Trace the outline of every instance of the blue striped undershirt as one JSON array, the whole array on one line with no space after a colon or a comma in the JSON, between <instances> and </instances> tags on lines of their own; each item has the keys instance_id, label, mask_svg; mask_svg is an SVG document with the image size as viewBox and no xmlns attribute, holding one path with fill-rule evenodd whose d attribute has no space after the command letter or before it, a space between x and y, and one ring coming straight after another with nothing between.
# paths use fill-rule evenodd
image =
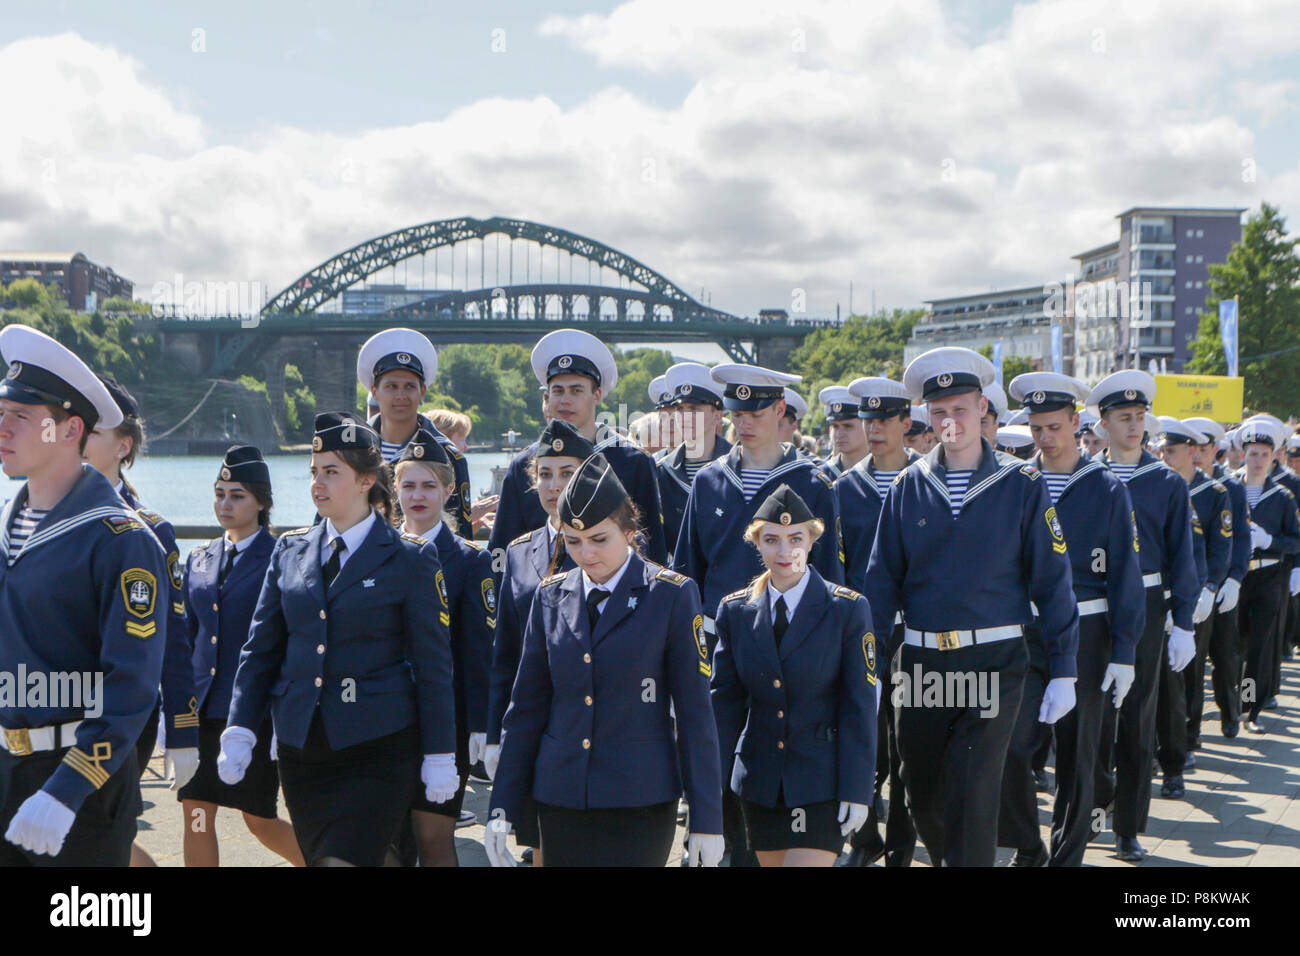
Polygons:
<instances>
[{"instance_id":1,"label":"blue striped undershirt","mask_svg":"<svg viewBox=\"0 0 1300 956\"><path fill-rule=\"evenodd\" d=\"M962 470L948 470L945 474L945 481L950 499L951 513L954 518L958 516L971 477L974 469L964 469Z\"/></svg>"}]
</instances>

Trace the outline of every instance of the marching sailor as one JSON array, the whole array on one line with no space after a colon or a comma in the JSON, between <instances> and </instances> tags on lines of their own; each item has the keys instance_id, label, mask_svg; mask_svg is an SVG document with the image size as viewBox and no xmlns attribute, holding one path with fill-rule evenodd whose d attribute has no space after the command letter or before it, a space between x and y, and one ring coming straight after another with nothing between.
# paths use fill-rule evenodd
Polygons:
<instances>
[{"instance_id":1,"label":"marching sailor","mask_svg":"<svg viewBox=\"0 0 1300 956\"><path fill-rule=\"evenodd\" d=\"M834 480L852 468L868 454L869 448L863 421L858 414L859 410L858 399L848 388L841 386L829 386L818 392L830 435L831 455L823 466Z\"/></svg>"},{"instance_id":2,"label":"marching sailor","mask_svg":"<svg viewBox=\"0 0 1300 956\"><path fill-rule=\"evenodd\" d=\"M669 550L675 552L687 501L695 476L703 466L727 454L733 445L717 432L723 418L722 384L714 379L709 368L699 363L688 362L672 365L665 374L667 387L672 396L683 440L682 444L658 459L657 470L665 535Z\"/></svg>"},{"instance_id":3,"label":"marching sailor","mask_svg":"<svg viewBox=\"0 0 1300 956\"><path fill-rule=\"evenodd\" d=\"M516 865L506 843L510 825L521 816L529 794L535 797L545 866L665 866L675 836L677 803L685 783L693 819L688 851L692 864L717 865L723 854L717 733L708 695L709 659L695 582L641 557L631 547L639 529L634 503L600 453L586 460L559 497L558 513L566 550L579 567L547 578L536 591L525 632L523 652L503 726L485 845L494 866Z\"/></svg>"},{"instance_id":4,"label":"marching sailor","mask_svg":"<svg viewBox=\"0 0 1300 956\"><path fill-rule=\"evenodd\" d=\"M81 695L6 695L0 699L0 823L0 865L127 866L141 804L135 744L158 700L170 587L166 556L155 535L97 470L81 461L87 439L94 427L115 428L122 413L104 385L77 356L50 337L22 324L0 329L0 350L9 372L0 385L0 456L5 474L27 478L4 510L0 547L0 672L11 675L42 675L63 687L85 688ZM26 692L31 682L18 678Z\"/></svg>"},{"instance_id":5,"label":"marching sailor","mask_svg":"<svg viewBox=\"0 0 1300 956\"><path fill-rule=\"evenodd\" d=\"M1124 485L1100 462L1081 451L1074 436L1078 428L1076 403L1085 400L1089 389L1078 380L1056 373L1037 372L1018 375L1010 384L1010 395L1024 405L1038 451L1032 462L1040 471L1068 547L1073 591L1079 612L1076 705L1052 727L1056 748L1056 793L1053 807L1050 852L1043 849L1039 835L1035 789L1030 769L1035 735L1036 707L1024 708L1037 697L1026 688L1015 738L1008 753L1008 769L1016 765L1016 776L1005 775L999 842L1015 847L1021 865L1080 866L1092 831L1094 776L1104 709L1120 707L1134 679L1134 660L1145 613L1145 599L1132 506ZM1031 671L1040 687L1045 679L1042 647L1035 630L1030 642Z\"/></svg>"},{"instance_id":6,"label":"marching sailor","mask_svg":"<svg viewBox=\"0 0 1300 956\"><path fill-rule=\"evenodd\" d=\"M906 446L920 455L928 454L938 441L930 425L929 413L924 405L912 405L910 412L910 418L911 424L905 437Z\"/></svg>"},{"instance_id":7,"label":"marching sailor","mask_svg":"<svg viewBox=\"0 0 1300 956\"><path fill-rule=\"evenodd\" d=\"M646 556L656 562L666 561L668 551L661 514L658 483L653 459L618 431L597 421L597 409L603 396L611 394L619 378L613 354L598 338L582 330L561 329L543 336L532 351L532 369L547 394L547 415L569 423L607 459L637 506L646 538ZM522 533L542 527L548 519L528 478L528 464L539 449L534 442L511 460L504 479L489 544L491 554L503 554L508 544Z\"/></svg>"},{"instance_id":8,"label":"marching sailor","mask_svg":"<svg viewBox=\"0 0 1300 956\"><path fill-rule=\"evenodd\" d=\"M1003 768L1029 660L1023 633L1032 620L1030 601L1037 603L1049 678L1038 717L1051 725L1073 707L1078 619L1064 537L1038 468L997 452L981 436L980 423L988 404L980 389L994 380L993 364L973 350L947 347L929 350L907 366L903 381L913 399L925 402L942 442L929 455L899 473L884 503L866 576L866 595L874 617L889 622L901 608L905 627L895 689L903 780L915 826L935 865L990 866L994 863ZM943 693L943 686L955 687L957 674L985 689L976 701ZM940 707L921 695L939 682ZM894 649L892 635L882 652L888 661Z\"/></svg>"},{"instance_id":9,"label":"marching sailor","mask_svg":"<svg viewBox=\"0 0 1300 956\"><path fill-rule=\"evenodd\" d=\"M1136 836L1145 829L1149 809L1159 685L1163 666L1179 673L1195 655L1194 619L1202 589L1197 577L1192 541L1191 506L1186 483L1143 447L1144 435L1160 427L1148 411L1156 389L1155 379L1140 370L1120 370L1104 378L1088 393L1087 404L1102 420L1093 428L1104 428L1109 446L1100 460L1125 484L1134 508L1146 597L1145 627L1137 647L1134 682L1118 713L1105 709L1096 793L1099 807L1114 801L1114 828L1118 858L1134 863L1146 855Z\"/></svg>"},{"instance_id":10,"label":"marching sailor","mask_svg":"<svg viewBox=\"0 0 1300 956\"><path fill-rule=\"evenodd\" d=\"M680 431L678 424L678 418L674 405L674 396L667 382L666 375L660 375L652 380L648 388L655 410L653 421L655 425L650 434L654 450L652 456L656 462L671 451L678 443ZM642 447L649 451L651 446L642 441Z\"/></svg>"},{"instance_id":11,"label":"marching sailor","mask_svg":"<svg viewBox=\"0 0 1300 956\"><path fill-rule=\"evenodd\" d=\"M420 332L405 328L393 328L376 333L362 345L357 357L357 378L379 406L379 412L371 417L367 423L380 437L380 450L384 461L391 463L420 429L430 432L446 449L456 475L456 489L447 509L455 518L453 530L463 537L473 539L473 521L479 517L471 505L468 465L462 453L427 417L419 413L419 406L437 372L437 353L431 342Z\"/></svg>"},{"instance_id":12,"label":"marching sailor","mask_svg":"<svg viewBox=\"0 0 1300 956\"><path fill-rule=\"evenodd\" d=\"M792 445L801 454L808 454L801 449L799 429L802 420L808 412L808 406L804 398L795 389L788 387L783 388L782 396L785 402L785 411L780 419L778 433L780 442Z\"/></svg>"},{"instance_id":13,"label":"marching sailor","mask_svg":"<svg viewBox=\"0 0 1300 956\"><path fill-rule=\"evenodd\" d=\"M848 388L857 401L870 452L835 482L834 489L841 516L846 580L852 589L865 590L866 571L883 502L898 472L921 457L903 443L910 424L910 396L904 385L879 376L855 379ZM871 818L852 837L847 866L867 866L883 855L886 867L909 867L914 853L916 834L903 795L892 693L881 692L877 733L877 765ZM877 665L882 688L891 688L891 660L885 659ZM888 779L892 806L886 805L881 793ZM901 628L901 615L896 614L888 629ZM882 817L885 821L885 836L882 842L877 827ZM893 636L893 647L902 642L901 631ZM884 630L887 622L874 622L878 630Z\"/></svg>"},{"instance_id":14,"label":"marching sailor","mask_svg":"<svg viewBox=\"0 0 1300 956\"><path fill-rule=\"evenodd\" d=\"M845 838L865 824L872 795L876 745L877 654L869 606L859 593L827 582L807 562L809 548L825 529L798 495L783 484L762 503L744 536L759 552L765 569L750 586L725 597L719 606L711 693L721 752L735 756L729 787L740 799L748 840L763 866L833 866Z\"/></svg>"},{"instance_id":15,"label":"marching sailor","mask_svg":"<svg viewBox=\"0 0 1300 956\"><path fill-rule=\"evenodd\" d=\"M988 402L988 410L981 419L981 435L991 446L998 448L998 440L999 426L1008 424L1009 405L1006 392L1000 382L995 381L981 389Z\"/></svg>"}]
</instances>

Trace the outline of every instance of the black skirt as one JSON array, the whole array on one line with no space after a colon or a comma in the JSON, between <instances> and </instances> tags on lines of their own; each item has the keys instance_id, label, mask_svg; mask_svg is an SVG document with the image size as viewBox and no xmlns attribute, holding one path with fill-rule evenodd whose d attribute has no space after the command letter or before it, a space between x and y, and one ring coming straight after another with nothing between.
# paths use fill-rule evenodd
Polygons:
<instances>
[{"instance_id":1,"label":"black skirt","mask_svg":"<svg viewBox=\"0 0 1300 956\"><path fill-rule=\"evenodd\" d=\"M676 801L642 807L579 810L536 803L543 867L665 867L671 850L676 828Z\"/></svg>"},{"instance_id":2,"label":"black skirt","mask_svg":"<svg viewBox=\"0 0 1300 956\"><path fill-rule=\"evenodd\" d=\"M451 799L438 803L432 802L426 799L423 781L417 782L416 793L411 805L411 809L459 819L460 812L463 806L468 777L468 773L462 773L459 778L459 785L457 791Z\"/></svg>"},{"instance_id":3,"label":"black skirt","mask_svg":"<svg viewBox=\"0 0 1300 956\"><path fill-rule=\"evenodd\" d=\"M776 807L766 807L740 797L741 808L750 848L755 851L780 851L794 849L818 849L838 854L843 849L844 839L838 819L838 801L826 801L811 803L798 807L787 807L783 800L783 793L779 792Z\"/></svg>"},{"instance_id":4,"label":"black skirt","mask_svg":"<svg viewBox=\"0 0 1300 956\"><path fill-rule=\"evenodd\" d=\"M537 805L532 795L525 796L520 820L510 821L514 825L515 841L518 846L536 848L540 847L540 830L538 824L538 814Z\"/></svg>"},{"instance_id":5,"label":"black skirt","mask_svg":"<svg viewBox=\"0 0 1300 956\"><path fill-rule=\"evenodd\" d=\"M262 818L276 818L279 776L276 764L270 757L270 743L273 731L272 722L268 717L257 731L257 742L244 778L236 785L228 785L221 781L217 773L217 762L220 752L220 736L226 727L225 719L201 717L199 728L199 766L193 779L177 793L178 799L202 801L237 810Z\"/></svg>"},{"instance_id":6,"label":"black skirt","mask_svg":"<svg viewBox=\"0 0 1300 956\"><path fill-rule=\"evenodd\" d=\"M418 725L413 725L395 733L338 750L330 750L318 711L313 719L306 742L301 749L278 742L279 773L287 807L299 846L308 865L330 856L358 866L382 866L393 835L410 808L419 777L421 758Z\"/></svg>"}]
</instances>

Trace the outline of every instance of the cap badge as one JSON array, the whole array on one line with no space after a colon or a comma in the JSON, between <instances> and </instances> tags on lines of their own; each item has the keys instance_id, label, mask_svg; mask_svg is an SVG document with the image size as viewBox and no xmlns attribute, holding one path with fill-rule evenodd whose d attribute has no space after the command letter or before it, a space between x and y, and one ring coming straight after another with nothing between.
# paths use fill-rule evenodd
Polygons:
<instances>
[{"instance_id":1,"label":"cap badge","mask_svg":"<svg viewBox=\"0 0 1300 956\"><path fill-rule=\"evenodd\" d=\"M832 404L832 412L837 413L841 412L842 408L842 403L836 403Z\"/></svg>"},{"instance_id":2,"label":"cap badge","mask_svg":"<svg viewBox=\"0 0 1300 956\"><path fill-rule=\"evenodd\" d=\"M1039 390L1033 393L1030 397L1030 403L1035 405L1044 404L1046 400L1045 391Z\"/></svg>"},{"instance_id":3,"label":"cap badge","mask_svg":"<svg viewBox=\"0 0 1300 956\"><path fill-rule=\"evenodd\" d=\"M312 442L312 447L314 451L320 451L323 443L321 437L318 435L313 437Z\"/></svg>"},{"instance_id":4,"label":"cap badge","mask_svg":"<svg viewBox=\"0 0 1300 956\"><path fill-rule=\"evenodd\" d=\"M222 467L220 474L222 480L230 480L231 476L231 470L227 467Z\"/></svg>"},{"instance_id":5,"label":"cap badge","mask_svg":"<svg viewBox=\"0 0 1300 956\"><path fill-rule=\"evenodd\" d=\"M940 374L937 378L937 383L940 388L947 388L952 384L953 378L952 374L946 372Z\"/></svg>"},{"instance_id":6,"label":"cap badge","mask_svg":"<svg viewBox=\"0 0 1300 956\"><path fill-rule=\"evenodd\" d=\"M1136 390L1131 388L1124 391L1124 396L1125 400L1131 401L1136 399L1137 395Z\"/></svg>"},{"instance_id":7,"label":"cap badge","mask_svg":"<svg viewBox=\"0 0 1300 956\"><path fill-rule=\"evenodd\" d=\"M8 369L7 378L12 379L17 377L21 373L22 367L22 363L18 361L10 362Z\"/></svg>"},{"instance_id":8,"label":"cap badge","mask_svg":"<svg viewBox=\"0 0 1300 956\"><path fill-rule=\"evenodd\" d=\"M571 523L573 527L580 531L584 529L584 524L581 519L574 517L570 523Z\"/></svg>"},{"instance_id":9,"label":"cap badge","mask_svg":"<svg viewBox=\"0 0 1300 956\"><path fill-rule=\"evenodd\" d=\"M402 365L407 365L411 364L411 357L409 353L402 352L396 355L396 361Z\"/></svg>"},{"instance_id":10,"label":"cap badge","mask_svg":"<svg viewBox=\"0 0 1300 956\"><path fill-rule=\"evenodd\" d=\"M792 519L789 512L783 512L780 516L780 523L783 525L789 525Z\"/></svg>"},{"instance_id":11,"label":"cap badge","mask_svg":"<svg viewBox=\"0 0 1300 956\"><path fill-rule=\"evenodd\" d=\"M553 450L557 452L562 451L564 447L564 443L562 439L557 438L552 441L551 446Z\"/></svg>"},{"instance_id":12,"label":"cap badge","mask_svg":"<svg viewBox=\"0 0 1300 956\"><path fill-rule=\"evenodd\" d=\"M881 404L881 399L877 396L870 396L867 401L868 408L879 408Z\"/></svg>"},{"instance_id":13,"label":"cap badge","mask_svg":"<svg viewBox=\"0 0 1300 956\"><path fill-rule=\"evenodd\" d=\"M417 459L422 458L425 453L424 445L417 444L412 447L412 456Z\"/></svg>"},{"instance_id":14,"label":"cap badge","mask_svg":"<svg viewBox=\"0 0 1300 956\"><path fill-rule=\"evenodd\" d=\"M573 360L572 356L566 355L559 357L557 364L559 368L569 368L572 364Z\"/></svg>"},{"instance_id":15,"label":"cap badge","mask_svg":"<svg viewBox=\"0 0 1300 956\"><path fill-rule=\"evenodd\" d=\"M740 385L736 387L736 397L741 400L748 400L751 395L751 389L746 385Z\"/></svg>"},{"instance_id":16,"label":"cap badge","mask_svg":"<svg viewBox=\"0 0 1300 956\"><path fill-rule=\"evenodd\" d=\"M684 383L678 387L678 394L685 395L690 393L692 387L690 383Z\"/></svg>"}]
</instances>

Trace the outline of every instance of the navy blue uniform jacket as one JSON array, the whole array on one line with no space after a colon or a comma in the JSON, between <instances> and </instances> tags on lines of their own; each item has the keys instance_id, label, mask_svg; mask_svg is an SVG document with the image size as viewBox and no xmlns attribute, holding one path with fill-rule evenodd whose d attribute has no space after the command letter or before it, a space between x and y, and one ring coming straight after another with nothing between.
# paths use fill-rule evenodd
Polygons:
<instances>
[{"instance_id":1,"label":"navy blue uniform jacket","mask_svg":"<svg viewBox=\"0 0 1300 956\"><path fill-rule=\"evenodd\" d=\"M1267 548L1253 550L1252 559L1279 558L1300 552L1300 518L1297 514L1296 500L1291 492L1278 478L1274 472L1265 477L1263 490L1255 505L1249 509L1249 521L1258 525L1271 535L1273 539ZM1245 483L1245 468L1237 472L1238 479Z\"/></svg>"},{"instance_id":2,"label":"navy blue uniform jacket","mask_svg":"<svg viewBox=\"0 0 1300 956\"><path fill-rule=\"evenodd\" d=\"M190 552L185 567L185 589L186 621L192 653L193 680L200 713L224 721L228 714L241 649L248 639L251 622L275 542L269 530L261 527L234 564L224 584L218 585L220 569L224 559L224 537L219 537Z\"/></svg>"},{"instance_id":3,"label":"navy blue uniform jacket","mask_svg":"<svg viewBox=\"0 0 1300 956\"><path fill-rule=\"evenodd\" d=\"M655 461L630 439L603 425L598 425L594 442L595 450L604 456L641 513L643 531L646 539L645 552L648 558L661 563L667 560L668 548L664 533ZM503 553L508 544L521 534L544 526L547 517L527 471L538 445L534 442L511 460L504 478L488 548L493 555Z\"/></svg>"},{"instance_id":4,"label":"navy blue uniform jacket","mask_svg":"<svg viewBox=\"0 0 1300 956\"><path fill-rule=\"evenodd\" d=\"M318 705L330 749L337 750L397 732L418 721L423 754L454 754L456 741L455 708L446 590L434 547L417 538L403 536L378 515L364 541L344 564L326 594L320 558L326 523L283 533L277 540L237 671L228 724L257 731L270 707L277 738L292 747L302 748Z\"/></svg>"},{"instance_id":5,"label":"navy blue uniform jacket","mask_svg":"<svg viewBox=\"0 0 1300 956\"><path fill-rule=\"evenodd\" d=\"M1047 651L1050 678L1077 677L1075 659L1078 640L1078 617L1064 532L1037 467L996 450L981 438L983 454L969 481L959 515L954 519L944 477L946 470L943 444L900 473L885 500L867 572L866 593L874 618L890 622L901 605L906 627L933 632L1033 623L1029 601L1036 603L1042 643ZM885 661L891 660L894 647L891 627L881 633Z\"/></svg>"},{"instance_id":6,"label":"navy blue uniform jacket","mask_svg":"<svg viewBox=\"0 0 1300 956\"><path fill-rule=\"evenodd\" d=\"M1205 567L1201 582L1217 592L1228 574L1233 549L1235 525L1227 489L1223 484L1209 477L1198 469L1188 487L1191 500L1200 527Z\"/></svg>"},{"instance_id":7,"label":"navy blue uniform jacket","mask_svg":"<svg viewBox=\"0 0 1300 956\"><path fill-rule=\"evenodd\" d=\"M29 493L25 482L4 510L0 530L0 672L10 676L12 697L0 698L0 725L8 729L32 729L81 720L73 746L42 789L74 811L118 769L132 750L157 702L164 654L165 630L171 592L165 554L157 538L98 471L83 464L81 477L29 536L13 567L8 566L12 517L25 506ZM31 679L24 681L28 705L19 706L20 673L103 675L99 701L80 700L83 706L47 706L52 700L33 701ZM95 693L82 682L83 696Z\"/></svg>"},{"instance_id":8,"label":"navy blue uniform jacket","mask_svg":"<svg viewBox=\"0 0 1300 956\"><path fill-rule=\"evenodd\" d=\"M447 453L453 467L455 486L453 493L446 500L444 509L456 518L456 533L465 538L472 539L474 535L471 517L471 491L469 481L468 465L463 455L449 438L439 431L436 427L426 416L419 413L415 430L410 437L413 437L420 428L430 432ZM377 414L368 420L368 425L379 434L381 426L382 416Z\"/></svg>"},{"instance_id":9,"label":"navy blue uniform jacket","mask_svg":"<svg viewBox=\"0 0 1300 956\"><path fill-rule=\"evenodd\" d=\"M768 473L767 480L749 501L745 500L740 474L742 449L738 444L725 456L703 467L697 474L687 503L685 519L674 554L674 569L693 579L699 587L704 607L712 612L725 595L746 585L764 569L756 549L742 538L757 509L783 483L799 494L814 515L825 523L825 532L813 547L808 561L828 582L843 583L843 566L839 548L839 512L830 477L819 469L818 463L787 445L780 463Z\"/></svg>"},{"instance_id":10,"label":"navy blue uniform jacket","mask_svg":"<svg viewBox=\"0 0 1300 956\"><path fill-rule=\"evenodd\" d=\"M673 450L662 454L656 458L656 462L665 537L668 548L674 548L679 537L686 506L693 481L686 474L686 447L684 443ZM727 454L733 445L721 436L715 436L713 450L708 460L712 461Z\"/></svg>"},{"instance_id":11,"label":"navy blue uniform jacket","mask_svg":"<svg viewBox=\"0 0 1300 956\"><path fill-rule=\"evenodd\" d=\"M1161 572L1163 588L1170 593L1169 604L1175 626L1187 630L1193 630L1192 614L1200 592L1192 541L1191 506L1187 482L1144 449L1136 468L1125 485L1134 507L1140 546L1139 555L1143 574ZM1109 456L1104 453L1099 459L1109 465Z\"/></svg>"},{"instance_id":12,"label":"navy blue uniform jacket","mask_svg":"<svg viewBox=\"0 0 1300 956\"><path fill-rule=\"evenodd\" d=\"M850 588L825 582L811 567L809 580L778 649L773 632L769 590L765 586L755 601L747 588L727 596L717 609L717 634L711 691L721 753L735 756L730 788L748 801L774 808L779 792L786 807L837 799L867 805L872 802L877 750L877 651L868 601Z\"/></svg>"},{"instance_id":13,"label":"navy blue uniform jacket","mask_svg":"<svg viewBox=\"0 0 1300 956\"><path fill-rule=\"evenodd\" d=\"M543 527L521 535L508 546L498 602L499 607L492 651L488 710L487 741L490 745L499 743L502 720L518 670L523 644L524 633L537 587L549 574L550 557L547 530ZM566 551L556 572L565 572L576 566ZM557 547L563 546L557 534Z\"/></svg>"},{"instance_id":14,"label":"navy blue uniform jacket","mask_svg":"<svg viewBox=\"0 0 1300 956\"><path fill-rule=\"evenodd\" d=\"M166 748L198 747L198 710L190 663L192 648L186 623L183 596L183 575L175 533L172 524L156 512L142 506L138 499L125 486L120 493L122 498L151 528L165 552L169 587L159 600L167 600L166 637L161 685L161 711L164 716Z\"/></svg>"},{"instance_id":15,"label":"navy blue uniform jacket","mask_svg":"<svg viewBox=\"0 0 1300 956\"><path fill-rule=\"evenodd\" d=\"M1107 600L1111 647L1110 662L1134 666L1137 645L1145 625L1145 594L1139 557L1139 544L1132 505L1124 485L1101 462L1082 452L1056 503L1057 514L1068 548L1075 599L1080 602L1103 598ZM1040 467L1042 456L1036 456L1031 463Z\"/></svg>"},{"instance_id":16,"label":"navy blue uniform jacket","mask_svg":"<svg viewBox=\"0 0 1300 956\"><path fill-rule=\"evenodd\" d=\"M580 569L547 578L537 590L525 634L523 654L502 729L500 760L493 787L492 810L503 809L507 820L517 820L529 791L539 803L576 809L649 806L678 799L684 777L695 833L721 834L721 777L715 721L709 699L707 649L695 582L634 554L592 630L589 626ZM676 740L669 703L676 717Z\"/></svg>"},{"instance_id":17,"label":"navy blue uniform jacket","mask_svg":"<svg viewBox=\"0 0 1300 956\"><path fill-rule=\"evenodd\" d=\"M1232 543L1227 576L1241 582L1247 572L1251 553L1249 529L1249 511L1243 484L1217 462L1214 467L1212 477L1224 485L1228 492L1229 508L1231 512Z\"/></svg>"},{"instance_id":18,"label":"navy blue uniform jacket","mask_svg":"<svg viewBox=\"0 0 1300 956\"><path fill-rule=\"evenodd\" d=\"M450 629L456 704L457 752L462 771L468 770L468 734L485 732L487 724L488 690L488 674L498 603L490 555L482 546L459 537L444 524L434 541L445 582L451 619Z\"/></svg>"},{"instance_id":19,"label":"navy blue uniform jacket","mask_svg":"<svg viewBox=\"0 0 1300 956\"><path fill-rule=\"evenodd\" d=\"M870 454L835 481L833 486L840 514L844 560L844 577L849 586L860 591L864 588L867 567L883 502L876 476L877 469ZM922 456L910 449L906 449L907 467Z\"/></svg>"}]
</instances>

